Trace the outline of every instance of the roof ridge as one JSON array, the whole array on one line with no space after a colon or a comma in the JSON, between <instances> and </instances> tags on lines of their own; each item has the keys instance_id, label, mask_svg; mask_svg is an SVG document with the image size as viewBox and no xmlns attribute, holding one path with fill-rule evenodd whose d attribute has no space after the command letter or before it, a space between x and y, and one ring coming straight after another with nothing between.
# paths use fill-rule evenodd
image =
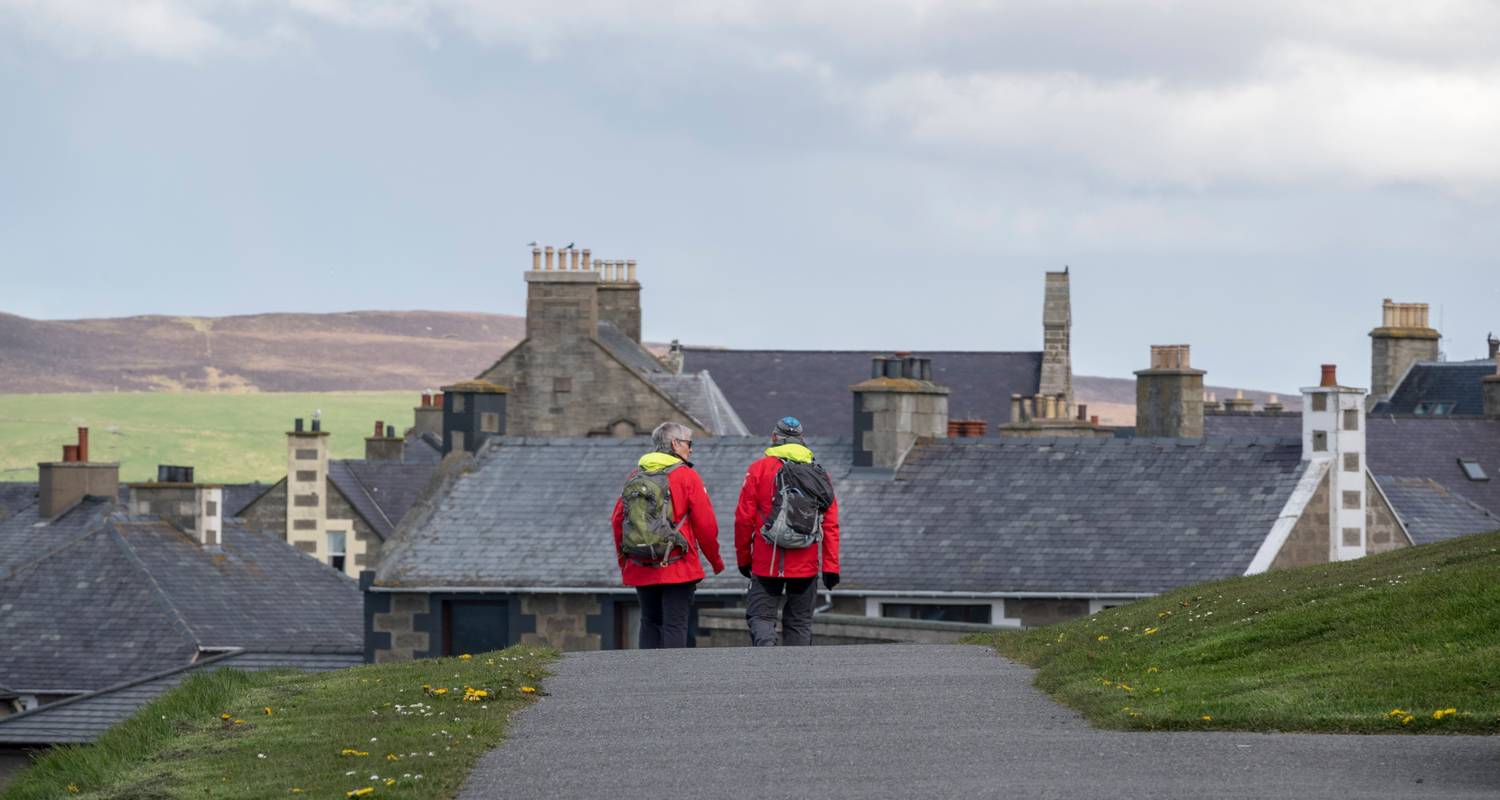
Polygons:
<instances>
[{"instance_id":1,"label":"roof ridge","mask_svg":"<svg viewBox=\"0 0 1500 800\"><path fill-rule=\"evenodd\" d=\"M113 520L105 529L114 538L124 551L129 561L146 577L151 590L167 608L178 625L187 635L195 647L201 649L204 644L172 599L124 536L119 531Z\"/></svg>"},{"instance_id":2,"label":"roof ridge","mask_svg":"<svg viewBox=\"0 0 1500 800\"><path fill-rule=\"evenodd\" d=\"M944 354L957 355L1043 355L1043 351L1018 350L931 350L913 349L909 350L870 348L872 349L807 349L785 348L742 348L683 345L682 349L718 353L813 353L855 355L863 355L884 353L907 352L921 356Z\"/></svg>"}]
</instances>

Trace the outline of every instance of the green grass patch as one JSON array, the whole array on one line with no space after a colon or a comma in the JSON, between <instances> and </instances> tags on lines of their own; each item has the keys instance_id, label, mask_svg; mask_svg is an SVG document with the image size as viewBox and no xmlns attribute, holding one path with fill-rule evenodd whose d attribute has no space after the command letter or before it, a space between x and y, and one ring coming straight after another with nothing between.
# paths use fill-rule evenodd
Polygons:
<instances>
[{"instance_id":1,"label":"green grass patch","mask_svg":"<svg viewBox=\"0 0 1500 800\"><path fill-rule=\"evenodd\" d=\"M1346 732L1500 733L1500 535L1478 535L1356 560L1202 584L1112 609L1067 624L977 637L1005 655L1038 668L1036 685L1103 727L1134 729L1217 729Z\"/></svg>"},{"instance_id":2,"label":"green grass patch","mask_svg":"<svg viewBox=\"0 0 1500 800\"><path fill-rule=\"evenodd\" d=\"M130 393L0 394L0 481L35 481L37 462L61 460L61 446L76 441L76 427L90 426L91 460L120 462L122 481L154 480L157 464L191 465L200 480L218 482L275 481L286 475L286 433L295 417L309 418L318 409L335 458L363 458L365 440L377 419L396 426L398 433L411 426L418 390L407 392L258 393Z\"/></svg>"},{"instance_id":3,"label":"green grass patch","mask_svg":"<svg viewBox=\"0 0 1500 800\"><path fill-rule=\"evenodd\" d=\"M503 742L509 715L535 698L553 652L514 647L489 654L368 666L328 673L244 673L226 670L195 676L114 728L93 745L59 748L45 754L0 795L3 800L40 800L44 798L131 798L139 800L300 797L449 798L455 795L479 755Z\"/></svg>"}]
</instances>

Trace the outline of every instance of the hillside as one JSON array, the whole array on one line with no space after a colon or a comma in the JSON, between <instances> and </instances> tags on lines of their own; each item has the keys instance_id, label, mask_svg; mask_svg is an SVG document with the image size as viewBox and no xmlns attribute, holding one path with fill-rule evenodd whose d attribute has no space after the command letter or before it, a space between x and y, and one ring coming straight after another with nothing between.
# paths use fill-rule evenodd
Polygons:
<instances>
[{"instance_id":1,"label":"hillside","mask_svg":"<svg viewBox=\"0 0 1500 800\"><path fill-rule=\"evenodd\" d=\"M1193 586L1112 609L1063 625L985 637L1003 654L1039 668L1036 684L1100 725L1113 728L1287 730L1387 733L1500 733L1500 565L1500 532L1409 548L1347 562L1280 571Z\"/></svg>"},{"instance_id":2,"label":"hillside","mask_svg":"<svg viewBox=\"0 0 1500 800\"><path fill-rule=\"evenodd\" d=\"M524 335L524 320L519 317L476 313L408 311L359 311L329 314L267 314L218 318L146 316L111 319L41 321L0 313L0 393L40 393L106 391L298 392L402 389L415 391L471 377L490 365Z\"/></svg>"}]
</instances>

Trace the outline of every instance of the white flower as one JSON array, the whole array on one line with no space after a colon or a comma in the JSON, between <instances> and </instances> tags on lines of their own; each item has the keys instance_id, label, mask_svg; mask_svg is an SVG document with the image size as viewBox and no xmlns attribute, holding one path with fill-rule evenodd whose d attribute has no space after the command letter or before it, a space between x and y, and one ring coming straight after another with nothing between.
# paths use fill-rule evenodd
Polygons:
<instances>
[{"instance_id":1,"label":"white flower","mask_svg":"<svg viewBox=\"0 0 1500 800\"><path fill-rule=\"evenodd\" d=\"M258 753L257 756L258 759L265 759L268 757L263 753Z\"/></svg>"}]
</instances>

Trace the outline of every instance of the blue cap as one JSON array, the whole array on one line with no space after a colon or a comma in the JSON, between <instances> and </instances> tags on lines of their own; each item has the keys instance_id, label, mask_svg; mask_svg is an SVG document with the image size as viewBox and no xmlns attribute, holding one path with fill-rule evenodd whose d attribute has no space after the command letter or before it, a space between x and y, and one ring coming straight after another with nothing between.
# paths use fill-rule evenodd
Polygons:
<instances>
[{"instance_id":1,"label":"blue cap","mask_svg":"<svg viewBox=\"0 0 1500 800\"><path fill-rule=\"evenodd\" d=\"M787 416L780 419L777 423L773 432L773 436L785 438L799 438L803 436L803 426L799 419L793 416Z\"/></svg>"}]
</instances>

